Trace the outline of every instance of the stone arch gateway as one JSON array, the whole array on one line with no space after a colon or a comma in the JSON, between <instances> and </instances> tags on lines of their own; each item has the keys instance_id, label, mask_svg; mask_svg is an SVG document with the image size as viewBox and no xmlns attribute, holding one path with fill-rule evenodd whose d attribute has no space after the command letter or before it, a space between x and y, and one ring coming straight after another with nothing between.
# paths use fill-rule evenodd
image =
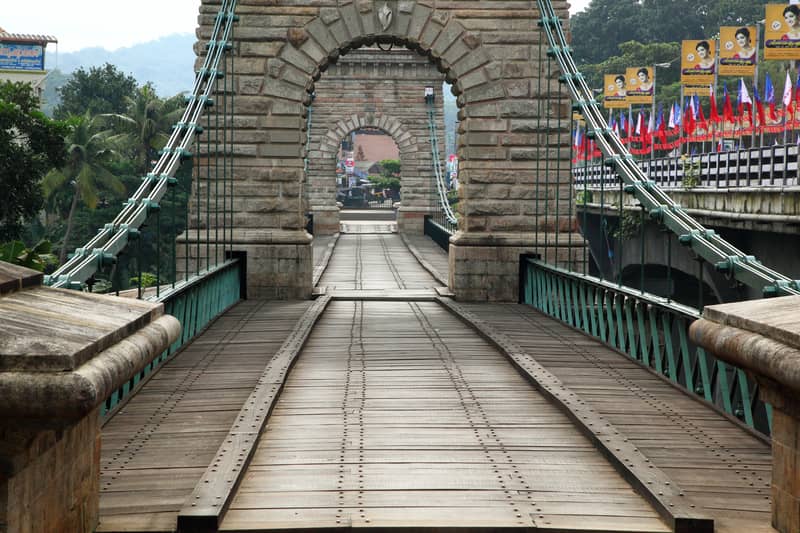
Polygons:
<instances>
[{"instance_id":1,"label":"stone arch gateway","mask_svg":"<svg viewBox=\"0 0 800 533\"><path fill-rule=\"evenodd\" d=\"M420 151L417 137L410 132L408 127L394 117L378 116L371 114L361 114L337 121L317 143L312 142L312 150L316 149L314 156L309 159L307 180L309 189L309 209L314 214L315 234L320 227L326 234L338 231L339 222L338 209L335 205L335 190L332 177L341 141L352 132L364 128L380 130L390 136L398 146L400 154L402 180L405 184L412 183L411 189L417 188L416 195L412 193L410 206L404 206L404 212L419 213L427 212L429 193L419 191L420 186L425 187L425 175L420 175L418 162ZM403 224L405 220L401 217L398 223ZM427 163L430 167L430 156Z\"/></svg>"},{"instance_id":2,"label":"stone arch gateway","mask_svg":"<svg viewBox=\"0 0 800 533\"><path fill-rule=\"evenodd\" d=\"M450 287L460 300L518 300L519 255L538 251L536 238L553 229L553 217L546 218L552 227L535 228L536 160L541 152L556 154L555 147L568 147L570 132L552 126L555 116L569 117L569 104L558 105L548 97L561 90L556 76L546 79L538 76L547 48L537 29L538 11L531 1L483 2L476 0L435 1L393 0L322 1L314 0L252 0L240 3L234 37L235 83L234 139L231 166L235 202L232 231L235 250L247 253L247 295L256 298L305 298L311 295L312 257L309 235L305 231L304 159L306 114L315 83L328 66L349 50L377 43L403 45L428 57L452 84L459 103L460 215L459 230L450 243ZM198 35L201 42L210 37L218 2L203 0ZM548 180L559 183L564 210L570 200L568 171ZM559 0L555 5L566 20L568 3ZM570 219L555 222L564 230L575 226ZM204 238L190 228L187 240ZM557 151L567 160L569 149ZM571 253L565 241L562 253ZM568 160L559 167L569 169ZM552 190L542 192L557 197Z\"/></svg>"},{"instance_id":3,"label":"stone arch gateway","mask_svg":"<svg viewBox=\"0 0 800 533\"><path fill-rule=\"evenodd\" d=\"M314 215L314 236L339 232L339 213L334 202L335 153L339 144L349 132L365 129L383 132L391 137L399 149L402 168L402 204L397 214L399 232L422 234L425 215L429 213L438 196L435 183L429 125L429 112L433 111L440 147L444 147L444 104L443 91L444 77L428 59L405 48L391 47L372 47L350 51L327 69L316 83L313 102L309 109L307 191L309 211ZM433 104L428 104L424 94L428 88L434 92Z\"/></svg>"}]
</instances>

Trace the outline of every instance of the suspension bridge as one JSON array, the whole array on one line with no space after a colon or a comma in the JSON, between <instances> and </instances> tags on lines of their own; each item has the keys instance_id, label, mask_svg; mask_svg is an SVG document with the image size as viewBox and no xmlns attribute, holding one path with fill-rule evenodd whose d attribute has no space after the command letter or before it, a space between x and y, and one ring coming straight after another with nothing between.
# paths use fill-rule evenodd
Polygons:
<instances>
[{"instance_id":1,"label":"suspension bridge","mask_svg":"<svg viewBox=\"0 0 800 533\"><path fill-rule=\"evenodd\" d=\"M415 531L800 532L800 359L796 311L800 284L700 224L671 197L656 164L640 166L605 121L573 59L566 37L567 9L565 2L363 2L340 4L210 1L201 4L199 35L203 47L194 89L161 157L119 214L51 276L0 263L0 411L4 420L0 531L261 531L362 529ZM382 80L445 79L459 99L459 207L451 209L441 165L439 92L396 93L384 108L353 112L355 94L339 95L324 77L360 67L346 55L359 47L376 54L391 47L406 48L427 59L411 70L387 59L372 71ZM393 136L401 151L403 190L396 224L341 210L334 204L332 160L344 136L361 128L375 128ZM645 265L657 249L672 257L673 241L701 267L724 277L740 298L705 307L702 293L694 307L645 283ZM659 228L652 239L639 224L639 276L609 275L591 238L589 216L623 218L625 208ZM600 170L572 168L572 111L580 111L603 160ZM174 208L182 165L193 169L186 214ZM160 235L161 221L184 218L179 235ZM589 187L598 189L598 213L590 214ZM160 243L155 259L144 252L146 242ZM93 293L102 280L112 294ZM666 287L673 285L667 260Z\"/></svg>"}]
</instances>

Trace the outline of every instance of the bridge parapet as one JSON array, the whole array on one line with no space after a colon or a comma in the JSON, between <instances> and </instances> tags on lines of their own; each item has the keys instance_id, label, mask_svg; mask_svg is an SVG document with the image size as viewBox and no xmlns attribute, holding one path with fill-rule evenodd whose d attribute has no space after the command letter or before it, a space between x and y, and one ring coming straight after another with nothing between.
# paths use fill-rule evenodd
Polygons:
<instances>
[{"instance_id":1,"label":"bridge parapet","mask_svg":"<svg viewBox=\"0 0 800 533\"><path fill-rule=\"evenodd\" d=\"M702 318L691 325L690 334L694 341L720 358L747 370L758 381L761 398L772 406L772 476L773 526L783 533L800 531L800 316L797 312L800 297L791 296L779 298L706 307Z\"/></svg>"},{"instance_id":2,"label":"bridge parapet","mask_svg":"<svg viewBox=\"0 0 800 533\"><path fill-rule=\"evenodd\" d=\"M178 321L164 313L163 304L42 287L42 274L0 261L0 387L0 531L93 531L97 524L99 509L100 407L107 397L129 380L177 339L180 329Z\"/></svg>"}]
</instances>

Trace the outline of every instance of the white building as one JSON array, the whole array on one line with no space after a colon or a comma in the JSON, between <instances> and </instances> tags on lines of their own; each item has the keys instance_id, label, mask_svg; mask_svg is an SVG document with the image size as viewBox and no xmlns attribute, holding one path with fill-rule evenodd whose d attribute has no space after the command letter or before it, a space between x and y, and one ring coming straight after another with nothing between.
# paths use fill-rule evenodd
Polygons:
<instances>
[{"instance_id":1,"label":"white building","mask_svg":"<svg viewBox=\"0 0 800 533\"><path fill-rule=\"evenodd\" d=\"M47 35L17 34L8 32L0 28L0 81L26 82L32 85L37 95L41 98L47 73L45 69L45 50L48 43L57 43L57 38Z\"/></svg>"}]
</instances>

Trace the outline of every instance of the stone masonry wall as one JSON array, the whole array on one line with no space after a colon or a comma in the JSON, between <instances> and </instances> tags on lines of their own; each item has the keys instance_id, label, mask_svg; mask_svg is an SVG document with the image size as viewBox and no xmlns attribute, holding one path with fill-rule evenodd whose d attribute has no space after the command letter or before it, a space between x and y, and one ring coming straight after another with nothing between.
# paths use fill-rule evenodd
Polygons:
<instances>
[{"instance_id":1,"label":"stone masonry wall","mask_svg":"<svg viewBox=\"0 0 800 533\"><path fill-rule=\"evenodd\" d=\"M35 431L28 433L18 429L16 438L24 443L15 462L24 465L17 470L14 463L1 465L3 470L0 474L0 533L36 533L87 532L95 530L99 517L98 499L99 487L100 434L98 410L96 410L76 424L64 430ZM13 433L14 429L8 429L5 433ZM6 444L9 440L10 435L5 435Z\"/></svg>"},{"instance_id":2,"label":"stone masonry wall","mask_svg":"<svg viewBox=\"0 0 800 533\"><path fill-rule=\"evenodd\" d=\"M305 120L311 92L330 64L349 50L378 43L407 46L428 56L452 83L459 102L460 230L450 243L457 247L508 247L534 253L538 246L535 235L536 211L544 212L543 202L536 202L537 197L555 199L555 189L568 190L569 148L570 104L558 82L559 71L546 56L548 45L537 25L539 14L534 1L426 0L240 0L233 47L236 54L233 179L235 195L234 238L246 242L249 229L265 233L285 246L291 243L306 247L304 198L300 185L304 182ZM488 270L492 286L509 287L491 299L517 299L518 264L502 259L499 253L496 266ZM219 2L203 0L198 35L201 43L208 39ZM470 260L468 251L454 264L454 293L468 295L470 287L460 287L460 270ZM286 294L310 293L310 280L297 278ZM566 20L568 4L563 0L554 0L556 11ZM571 221L553 221L551 216L544 231L557 226L573 228ZM560 194L561 212L566 214L569 194ZM541 156L550 157L549 173L542 168ZM305 277L311 269L299 269Z\"/></svg>"}]
</instances>

